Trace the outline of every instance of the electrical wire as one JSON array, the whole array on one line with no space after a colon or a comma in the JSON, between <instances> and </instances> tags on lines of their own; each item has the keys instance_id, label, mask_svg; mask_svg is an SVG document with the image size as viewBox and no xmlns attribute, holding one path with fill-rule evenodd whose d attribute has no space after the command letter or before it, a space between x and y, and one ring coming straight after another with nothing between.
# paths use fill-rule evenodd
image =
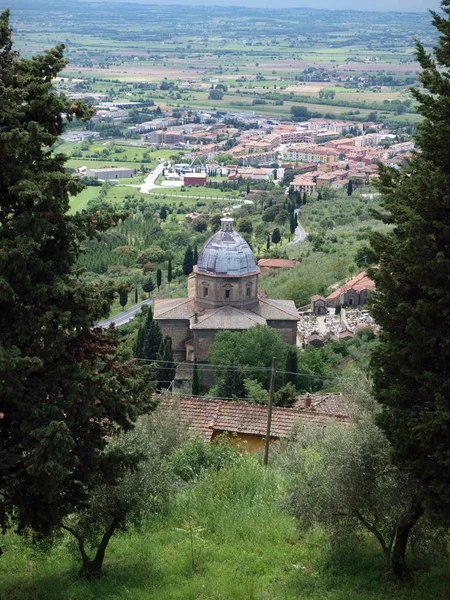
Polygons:
<instances>
[{"instance_id":1,"label":"electrical wire","mask_svg":"<svg viewBox=\"0 0 450 600\"><path fill-rule=\"evenodd\" d=\"M198 363L197 366L198 370L202 372L221 371L232 369L237 371L241 369L246 371L261 372L271 372L273 367L263 367L236 365L214 365L203 363ZM302 377L307 377L324 380L329 380L333 378L330 376L326 376L313 374L288 371L275 369L276 374L283 374L296 375ZM137 361L154 364L177 365L175 366L184 365L192 365L195 363L185 362L169 361L165 360L151 359L136 358Z\"/></svg>"}]
</instances>

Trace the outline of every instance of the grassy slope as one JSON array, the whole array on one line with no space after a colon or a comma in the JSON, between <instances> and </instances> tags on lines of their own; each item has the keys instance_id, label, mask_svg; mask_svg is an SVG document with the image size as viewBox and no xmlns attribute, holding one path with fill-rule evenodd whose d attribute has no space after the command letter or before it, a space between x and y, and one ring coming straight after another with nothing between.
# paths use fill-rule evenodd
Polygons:
<instances>
[{"instance_id":1,"label":"grassy slope","mask_svg":"<svg viewBox=\"0 0 450 600\"><path fill-rule=\"evenodd\" d=\"M448 560L435 561L432 571L418 576L414 587L399 586L383 579L379 550L368 540L358 546L357 551L343 548L337 559L330 563L328 545L323 535L317 530L300 539L290 517L280 510L279 503L282 493L282 484L277 473L245 461L240 467L218 473L175 498L169 515L145 524L141 531L135 530L115 536L108 549L103 579L89 583L77 580L75 563L64 540L48 553L33 550L14 534L8 534L2 544L5 553L0 562L0 598L19 600L93 600L101 599L204 600L432 600L448 598L449 577ZM183 529L190 520L197 531L195 542L195 571L192 570L189 540Z\"/></svg>"}]
</instances>

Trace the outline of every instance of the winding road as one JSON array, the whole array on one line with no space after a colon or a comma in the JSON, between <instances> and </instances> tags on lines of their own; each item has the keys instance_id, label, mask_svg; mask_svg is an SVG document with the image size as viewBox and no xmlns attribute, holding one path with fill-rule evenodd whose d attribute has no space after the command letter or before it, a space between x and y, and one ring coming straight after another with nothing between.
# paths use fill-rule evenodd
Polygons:
<instances>
[{"instance_id":1,"label":"winding road","mask_svg":"<svg viewBox=\"0 0 450 600\"><path fill-rule=\"evenodd\" d=\"M290 245L295 244L299 242L305 241L307 234L303 228L299 221L298 220L298 224L295 230L295 239L288 243L288 245ZM300 211L299 207L293 211L297 216Z\"/></svg>"}]
</instances>

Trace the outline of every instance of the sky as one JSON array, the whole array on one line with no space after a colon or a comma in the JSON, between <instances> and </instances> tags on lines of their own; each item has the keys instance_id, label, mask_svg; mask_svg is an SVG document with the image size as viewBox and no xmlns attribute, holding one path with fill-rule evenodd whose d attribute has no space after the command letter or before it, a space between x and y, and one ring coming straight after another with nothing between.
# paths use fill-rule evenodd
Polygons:
<instances>
[{"instance_id":1,"label":"sky","mask_svg":"<svg viewBox=\"0 0 450 600\"><path fill-rule=\"evenodd\" d=\"M434 10L438 10L440 4L439 0L133 0L147 4L160 4L165 5L169 4L188 5L219 6L241 6L274 8L293 7L307 7L320 9L339 10L359 10L382 11L419 12L423 12L430 8Z\"/></svg>"}]
</instances>

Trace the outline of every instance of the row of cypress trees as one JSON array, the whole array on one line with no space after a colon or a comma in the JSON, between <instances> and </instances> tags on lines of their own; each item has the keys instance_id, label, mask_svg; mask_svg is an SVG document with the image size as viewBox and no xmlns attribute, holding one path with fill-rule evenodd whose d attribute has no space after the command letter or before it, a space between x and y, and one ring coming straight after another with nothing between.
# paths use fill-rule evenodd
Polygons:
<instances>
[{"instance_id":1,"label":"row of cypress trees","mask_svg":"<svg viewBox=\"0 0 450 600\"><path fill-rule=\"evenodd\" d=\"M176 367L174 361L171 337L167 336L163 336L158 323L153 318L153 314L152 307L150 307L145 320L139 329L135 345L135 356L139 359L149 361L156 361L156 368L157 390L169 387L169 383L174 380Z\"/></svg>"}]
</instances>

